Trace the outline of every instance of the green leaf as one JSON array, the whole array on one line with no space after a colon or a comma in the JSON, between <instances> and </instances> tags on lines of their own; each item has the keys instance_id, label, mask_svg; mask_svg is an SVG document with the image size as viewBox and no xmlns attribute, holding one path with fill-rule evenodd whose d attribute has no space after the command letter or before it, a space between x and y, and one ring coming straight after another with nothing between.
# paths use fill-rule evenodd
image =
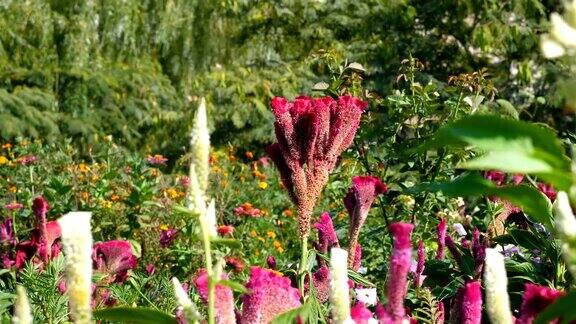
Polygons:
<instances>
[{"instance_id":1,"label":"green leaf","mask_svg":"<svg viewBox=\"0 0 576 324\"><path fill-rule=\"evenodd\" d=\"M239 283L231 280L219 280L217 284L221 285L226 286L237 292L239 292L245 294L249 293L250 292L246 287Z\"/></svg>"},{"instance_id":2,"label":"green leaf","mask_svg":"<svg viewBox=\"0 0 576 324\"><path fill-rule=\"evenodd\" d=\"M227 246L233 248L240 248L241 246L241 242L238 242L240 241L234 239L220 238L212 238L210 241L215 245L220 245Z\"/></svg>"},{"instance_id":3,"label":"green leaf","mask_svg":"<svg viewBox=\"0 0 576 324\"><path fill-rule=\"evenodd\" d=\"M571 292L566 295L562 297L557 299L554 303L545 308L535 319L534 324L546 324L559 317L562 317L562 323L568 322L571 320L576 319L576 307L573 306L576 304L576 292Z\"/></svg>"},{"instance_id":4,"label":"green leaf","mask_svg":"<svg viewBox=\"0 0 576 324\"><path fill-rule=\"evenodd\" d=\"M567 190L573 182L570 172L570 161L565 155L562 144L551 130L531 123L487 115L472 115L442 127L435 135L434 138L423 145L420 149L440 148L445 146L460 147L471 146L480 152L485 154L461 164L461 168L484 170L495 169L511 173L527 173L534 174L551 183L561 190Z\"/></svg>"},{"instance_id":5,"label":"green leaf","mask_svg":"<svg viewBox=\"0 0 576 324\"><path fill-rule=\"evenodd\" d=\"M299 307L288 311L283 313L272 319L271 324L292 324L297 322L299 316L302 323L306 323L311 312L311 307L310 303L306 302L306 303Z\"/></svg>"},{"instance_id":6,"label":"green leaf","mask_svg":"<svg viewBox=\"0 0 576 324\"><path fill-rule=\"evenodd\" d=\"M94 312L94 317L98 319L103 320L125 323L146 324L175 324L177 323L174 317L166 313L151 309L139 307L140 308L120 307L110 308L98 310Z\"/></svg>"}]
</instances>

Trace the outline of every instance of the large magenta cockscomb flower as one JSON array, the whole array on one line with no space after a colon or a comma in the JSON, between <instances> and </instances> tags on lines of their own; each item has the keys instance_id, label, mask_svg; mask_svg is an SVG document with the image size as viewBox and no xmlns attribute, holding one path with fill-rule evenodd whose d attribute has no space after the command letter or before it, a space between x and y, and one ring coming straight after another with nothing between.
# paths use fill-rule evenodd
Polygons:
<instances>
[{"instance_id":1,"label":"large magenta cockscomb flower","mask_svg":"<svg viewBox=\"0 0 576 324\"><path fill-rule=\"evenodd\" d=\"M366 102L351 96L342 96L335 100L330 97L314 98L301 96L290 102L284 98L276 97L272 99L271 104L272 111L275 116L275 129L277 142L268 148L268 153L276 165L292 200L298 208L299 216L299 233L301 240L308 237L312 212L318 198L328 179L329 174L334 168L340 154L349 147L352 142L360 122L361 115L367 106Z\"/></svg>"},{"instance_id":2,"label":"large magenta cockscomb flower","mask_svg":"<svg viewBox=\"0 0 576 324\"><path fill-rule=\"evenodd\" d=\"M323 212L318 221L313 225L318 232L318 241L317 248L320 253L327 254L331 247L339 247L338 238L335 231L332 220L328 212Z\"/></svg>"},{"instance_id":3,"label":"large magenta cockscomb flower","mask_svg":"<svg viewBox=\"0 0 576 324\"><path fill-rule=\"evenodd\" d=\"M242 312L240 320L241 323L268 323L276 316L287 311L301 306L299 290L291 286L290 279L281 276L278 272L271 270L258 267L252 267L249 280L246 285L250 292L242 297Z\"/></svg>"},{"instance_id":4,"label":"large magenta cockscomb flower","mask_svg":"<svg viewBox=\"0 0 576 324\"><path fill-rule=\"evenodd\" d=\"M60 243L56 241L62 236L60 227L56 221L51 221L46 223L42 226L38 232L33 233L33 241L36 245L38 254L43 262L45 263L53 259L59 255L61 250L60 247ZM34 233L39 233L39 236L38 236Z\"/></svg>"},{"instance_id":5,"label":"large magenta cockscomb flower","mask_svg":"<svg viewBox=\"0 0 576 324\"><path fill-rule=\"evenodd\" d=\"M394 238L393 247L387 280L387 292L388 302L386 306L387 313L395 323L405 320L405 315L404 300L407 290L407 278L411 263L411 256L412 252L410 238L414 225L409 223L394 223L390 225L390 231Z\"/></svg>"},{"instance_id":6,"label":"large magenta cockscomb flower","mask_svg":"<svg viewBox=\"0 0 576 324\"><path fill-rule=\"evenodd\" d=\"M363 303L360 302L351 308L350 312L351 317L355 324L367 324L372 322L371 319L374 320L372 313Z\"/></svg>"},{"instance_id":7,"label":"large magenta cockscomb flower","mask_svg":"<svg viewBox=\"0 0 576 324\"><path fill-rule=\"evenodd\" d=\"M215 290L215 307L216 313L215 315L217 324L236 324L236 318L234 306L233 292L229 287L221 285L216 285ZM208 302L208 275L205 269L199 271L198 275L194 281L194 283L203 301L206 303ZM228 276L226 274L222 274L221 279L227 280Z\"/></svg>"},{"instance_id":8,"label":"large magenta cockscomb flower","mask_svg":"<svg viewBox=\"0 0 576 324\"><path fill-rule=\"evenodd\" d=\"M481 284L477 281L473 281L465 284L463 288L462 297L462 302L460 308L460 323L467 324L481 324L482 304Z\"/></svg>"},{"instance_id":9,"label":"large magenta cockscomb flower","mask_svg":"<svg viewBox=\"0 0 576 324\"><path fill-rule=\"evenodd\" d=\"M137 259L133 254L130 242L123 240L113 240L111 241L94 243L92 258L95 271L104 274L108 275L107 282L123 282L127 279L128 271L135 268L137 264Z\"/></svg>"},{"instance_id":10,"label":"large magenta cockscomb flower","mask_svg":"<svg viewBox=\"0 0 576 324\"><path fill-rule=\"evenodd\" d=\"M372 204L377 195L387 192L387 187L377 177L369 176L355 176L352 180L352 186L349 190L344 198L344 203L350 217L349 238L349 246L348 265L352 266L355 259L355 253L361 228L365 221Z\"/></svg>"},{"instance_id":11,"label":"large magenta cockscomb flower","mask_svg":"<svg viewBox=\"0 0 576 324\"><path fill-rule=\"evenodd\" d=\"M437 227L437 248L436 259L439 260L444 260L445 256L446 237L446 233L447 229L446 219L441 219Z\"/></svg>"},{"instance_id":12,"label":"large magenta cockscomb flower","mask_svg":"<svg viewBox=\"0 0 576 324\"><path fill-rule=\"evenodd\" d=\"M522 304L520 310L520 317L517 319L516 324L531 324L539 313L556 300L557 298L562 297L566 293L547 287L526 283Z\"/></svg>"}]
</instances>

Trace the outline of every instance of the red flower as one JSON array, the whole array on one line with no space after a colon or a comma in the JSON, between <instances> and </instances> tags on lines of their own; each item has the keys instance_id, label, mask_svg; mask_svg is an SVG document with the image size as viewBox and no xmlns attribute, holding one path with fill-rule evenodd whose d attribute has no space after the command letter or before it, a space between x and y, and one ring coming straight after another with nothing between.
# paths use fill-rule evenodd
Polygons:
<instances>
[{"instance_id":1,"label":"red flower","mask_svg":"<svg viewBox=\"0 0 576 324\"><path fill-rule=\"evenodd\" d=\"M527 283L525 286L525 290L522 303L520 310L520 316L516 322L516 324L528 324L532 323L536 316L548 306L554 302L557 298L562 297L565 293L551 288Z\"/></svg>"},{"instance_id":2,"label":"red flower","mask_svg":"<svg viewBox=\"0 0 576 324\"><path fill-rule=\"evenodd\" d=\"M234 271L238 273L243 271L243 270L245 266L244 262L241 259L231 256L225 258L226 262L227 265L232 267Z\"/></svg>"},{"instance_id":3,"label":"red flower","mask_svg":"<svg viewBox=\"0 0 576 324\"><path fill-rule=\"evenodd\" d=\"M504 172L495 170L485 172L484 178L485 177L488 181L489 180L493 182L497 185L500 186L504 183L506 179L506 175Z\"/></svg>"},{"instance_id":4,"label":"red flower","mask_svg":"<svg viewBox=\"0 0 576 324\"><path fill-rule=\"evenodd\" d=\"M96 271L109 276L107 280L109 282L124 282L127 278L127 271L135 268L137 264L137 259L132 253L132 248L130 242L123 240L113 240L111 241L94 243L92 259L94 267Z\"/></svg>"},{"instance_id":5,"label":"red flower","mask_svg":"<svg viewBox=\"0 0 576 324\"><path fill-rule=\"evenodd\" d=\"M538 183L538 187L541 192L545 195L553 202L555 201L557 193L555 189L552 185L544 183Z\"/></svg>"},{"instance_id":6,"label":"red flower","mask_svg":"<svg viewBox=\"0 0 576 324\"><path fill-rule=\"evenodd\" d=\"M230 225L222 225L217 228L218 235L219 233L222 237L223 236L230 234L234 231L234 227Z\"/></svg>"},{"instance_id":7,"label":"red flower","mask_svg":"<svg viewBox=\"0 0 576 324\"><path fill-rule=\"evenodd\" d=\"M339 247L338 238L334 229L333 223L331 218L328 212L323 212L321 215L317 223L314 224L314 226L318 232L318 244L317 248L320 253L327 254L330 248L335 247Z\"/></svg>"},{"instance_id":8,"label":"red flower","mask_svg":"<svg viewBox=\"0 0 576 324\"><path fill-rule=\"evenodd\" d=\"M260 209L256 208L253 207L251 203L246 202L236 207L234 210L235 215L238 216L244 215L252 217L258 217L262 214L261 213Z\"/></svg>"}]
</instances>

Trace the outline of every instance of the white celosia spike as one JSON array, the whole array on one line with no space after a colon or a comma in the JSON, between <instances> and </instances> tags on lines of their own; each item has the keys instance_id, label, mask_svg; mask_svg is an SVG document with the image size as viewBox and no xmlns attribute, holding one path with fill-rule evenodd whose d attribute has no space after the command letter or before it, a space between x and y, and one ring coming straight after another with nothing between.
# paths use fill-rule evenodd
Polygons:
<instances>
[{"instance_id":1,"label":"white celosia spike","mask_svg":"<svg viewBox=\"0 0 576 324\"><path fill-rule=\"evenodd\" d=\"M188 208L192 211L198 215L203 215L206 211L206 204L204 199L204 195L202 191L199 186L196 171L195 165L191 163L190 168L190 174L189 176L190 180L189 189L188 187L189 203Z\"/></svg>"},{"instance_id":2,"label":"white celosia spike","mask_svg":"<svg viewBox=\"0 0 576 324\"><path fill-rule=\"evenodd\" d=\"M576 237L576 220L572 210L568 196L565 192L562 191L557 193L557 197L553 205L553 212L555 219L555 227L559 237L562 242L562 255L570 272L576 277L576 246L573 246L573 242Z\"/></svg>"},{"instance_id":3,"label":"white celosia spike","mask_svg":"<svg viewBox=\"0 0 576 324\"><path fill-rule=\"evenodd\" d=\"M208 185L209 169L210 137L209 133L205 99L202 98L195 117L191 135L191 164L195 166L198 179L198 183L204 196Z\"/></svg>"},{"instance_id":4,"label":"white celosia spike","mask_svg":"<svg viewBox=\"0 0 576 324\"><path fill-rule=\"evenodd\" d=\"M92 314L91 309L92 260L92 238L90 222L91 218L91 212L70 212L57 220L62 232L62 240L63 248L66 259L66 275L67 293L69 297L69 301L70 315L74 323L91 323Z\"/></svg>"},{"instance_id":5,"label":"white celosia spike","mask_svg":"<svg viewBox=\"0 0 576 324\"><path fill-rule=\"evenodd\" d=\"M25 287L18 285L16 288L16 299L14 305L14 313L12 319L12 324L33 324L33 319L31 313L31 309L26 292Z\"/></svg>"},{"instance_id":6,"label":"white celosia spike","mask_svg":"<svg viewBox=\"0 0 576 324\"><path fill-rule=\"evenodd\" d=\"M543 35L541 38L541 50L543 54L546 58L552 59L557 58L563 56L566 52L563 46L549 37L549 35Z\"/></svg>"},{"instance_id":7,"label":"white celosia spike","mask_svg":"<svg viewBox=\"0 0 576 324\"><path fill-rule=\"evenodd\" d=\"M178 304L183 307L184 315L186 319L189 323L196 323L201 318L194 304L191 300L188 295L184 290L179 280L175 277L173 277L172 280L174 290L176 299Z\"/></svg>"},{"instance_id":8,"label":"white celosia spike","mask_svg":"<svg viewBox=\"0 0 576 324\"><path fill-rule=\"evenodd\" d=\"M551 27L550 34L553 38L566 47L572 48L576 48L576 31L575 26L571 26L557 13L552 13L550 17Z\"/></svg>"},{"instance_id":9,"label":"white celosia spike","mask_svg":"<svg viewBox=\"0 0 576 324\"><path fill-rule=\"evenodd\" d=\"M514 323L513 317L511 312L509 298L507 291L507 274L505 269L504 258L496 249L487 248L484 267L484 279L486 298L486 309L491 323L508 324Z\"/></svg>"},{"instance_id":10,"label":"white celosia spike","mask_svg":"<svg viewBox=\"0 0 576 324\"><path fill-rule=\"evenodd\" d=\"M216 218L215 201L216 200L212 199L209 204L204 215L201 216L201 223L202 229L205 234L209 239L217 237L217 229L216 225L217 223Z\"/></svg>"},{"instance_id":11,"label":"white celosia spike","mask_svg":"<svg viewBox=\"0 0 576 324\"><path fill-rule=\"evenodd\" d=\"M348 279L348 271L347 264L348 254L346 250L339 248L332 248L330 258L330 294L331 310L334 323L341 324L350 322L350 305Z\"/></svg>"}]
</instances>

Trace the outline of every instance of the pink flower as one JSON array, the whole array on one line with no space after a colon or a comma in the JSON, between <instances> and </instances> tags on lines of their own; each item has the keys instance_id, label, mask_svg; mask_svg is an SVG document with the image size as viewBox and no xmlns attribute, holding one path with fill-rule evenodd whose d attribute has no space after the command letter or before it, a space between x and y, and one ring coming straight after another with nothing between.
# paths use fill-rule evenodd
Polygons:
<instances>
[{"instance_id":1,"label":"pink flower","mask_svg":"<svg viewBox=\"0 0 576 324\"><path fill-rule=\"evenodd\" d=\"M234 271L238 273L243 271L245 267L245 266L244 262L240 259L232 256L229 256L225 258L225 260L227 265L232 267Z\"/></svg>"},{"instance_id":2,"label":"pink flower","mask_svg":"<svg viewBox=\"0 0 576 324\"><path fill-rule=\"evenodd\" d=\"M461 256L461 254L456 245L454 241L450 235L447 235L445 239L446 245L446 246L452 255L452 256L457 263L460 264L462 259Z\"/></svg>"},{"instance_id":3,"label":"pink flower","mask_svg":"<svg viewBox=\"0 0 576 324\"><path fill-rule=\"evenodd\" d=\"M360 121L361 115L368 104L357 98L350 96L342 96L335 100L329 97L315 98L300 96L292 102L280 97L273 98L271 102L272 111L275 116L275 129L277 142L268 148L268 153L280 172L281 178L289 193L291 199L298 208L299 216L299 233L301 239L308 236L312 211L321 192L328 180L328 176L335 166L339 155L351 145Z\"/></svg>"},{"instance_id":4,"label":"pink flower","mask_svg":"<svg viewBox=\"0 0 576 324\"><path fill-rule=\"evenodd\" d=\"M222 226L218 226L217 231L219 235L224 236L230 234L234 231L234 227L230 225L220 225Z\"/></svg>"},{"instance_id":5,"label":"pink flower","mask_svg":"<svg viewBox=\"0 0 576 324\"><path fill-rule=\"evenodd\" d=\"M372 313L368 308L367 309L363 303L360 302L353 306L350 311L352 320L354 320L355 324L368 324L373 317L372 318Z\"/></svg>"},{"instance_id":6,"label":"pink flower","mask_svg":"<svg viewBox=\"0 0 576 324\"><path fill-rule=\"evenodd\" d=\"M523 180L524 179L524 175L520 173L519 173L512 175L512 181L515 185L519 185Z\"/></svg>"},{"instance_id":7,"label":"pink flower","mask_svg":"<svg viewBox=\"0 0 576 324\"><path fill-rule=\"evenodd\" d=\"M331 218L328 212L321 213L321 215L317 223L314 224L314 226L318 232L318 244L317 248L320 253L327 254L331 247L339 247L338 238L334 229L333 223Z\"/></svg>"},{"instance_id":8,"label":"pink flower","mask_svg":"<svg viewBox=\"0 0 576 324\"><path fill-rule=\"evenodd\" d=\"M32 204L32 209L34 214L39 222L40 223L46 223L46 215L49 209L49 207L48 203L43 196L39 196L34 199L34 200Z\"/></svg>"},{"instance_id":9,"label":"pink flower","mask_svg":"<svg viewBox=\"0 0 576 324\"><path fill-rule=\"evenodd\" d=\"M291 286L290 279L283 277L275 271L252 266L249 280L245 287L250 290L250 293L243 296L242 315L241 313L240 323L268 323L276 316L287 311L301 306L299 290Z\"/></svg>"},{"instance_id":10,"label":"pink flower","mask_svg":"<svg viewBox=\"0 0 576 324\"><path fill-rule=\"evenodd\" d=\"M481 324L482 304L482 300L481 287L479 281L474 281L472 282L466 283L464 289L462 297L462 301L460 309L460 323L467 324Z\"/></svg>"},{"instance_id":11,"label":"pink flower","mask_svg":"<svg viewBox=\"0 0 576 324\"><path fill-rule=\"evenodd\" d=\"M410 237L414 225L409 223L398 223L390 224L390 231L394 237L393 248L390 263L387 281L387 293L388 301L386 309L391 318L395 322L399 322L405 319L404 299L407 291L407 278L411 263L411 246Z\"/></svg>"},{"instance_id":12,"label":"pink flower","mask_svg":"<svg viewBox=\"0 0 576 324\"><path fill-rule=\"evenodd\" d=\"M38 158L34 155L26 155L18 158L17 160L21 165L26 166L32 164L38 160Z\"/></svg>"},{"instance_id":13,"label":"pink flower","mask_svg":"<svg viewBox=\"0 0 576 324\"><path fill-rule=\"evenodd\" d=\"M329 269L325 264L312 274L312 281L318 301L321 303L328 301L330 294L330 273Z\"/></svg>"},{"instance_id":14,"label":"pink flower","mask_svg":"<svg viewBox=\"0 0 576 324\"><path fill-rule=\"evenodd\" d=\"M486 171L484 177L488 180L494 182L497 186L501 186L505 182L506 178L506 174L503 172L495 170L491 170L493 171Z\"/></svg>"},{"instance_id":15,"label":"pink flower","mask_svg":"<svg viewBox=\"0 0 576 324\"><path fill-rule=\"evenodd\" d=\"M137 264L137 258L132 253L132 248L130 242L123 240L113 240L111 241L94 243L92 257L95 270L100 273L108 275L107 282L123 282L127 279L128 271L135 268Z\"/></svg>"},{"instance_id":16,"label":"pink flower","mask_svg":"<svg viewBox=\"0 0 576 324\"><path fill-rule=\"evenodd\" d=\"M517 319L516 324L529 324L533 322L537 315L556 300L556 299L565 295L565 293L551 288L527 283L524 291L522 304L520 310L520 317Z\"/></svg>"},{"instance_id":17,"label":"pink flower","mask_svg":"<svg viewBox=\"0 0 576 324\"><path fill-rule=\"evenodd\" d=\"M190 185L190 178L187 176L182 176L179 180L179 185L185 188L188 188Z\"/></svg>"},{"instance_id":18,"label":"pink flower","mask_svg":"<svg viewBox=\"0 0 576 324\"><path fill-rule=\"evenodd\" d=\"M421 287L423 280L424 280L423 275L424 270L425 266L425 251L424 247L423 240L419 240L418 245L418 254L416 270L414 273L414 287L417 288Z\"/></svg>"},{"instance_id":19,"label":"pink flower","mask_svg":"<svg viewBox=\"0 0 576 324\"><path fill-rule=\"evenodd\" d=\"M234 212L236 216L240 216L244 215L252 217L258 217L262 214L261 213L260 209L256 208L253 207L252 204L248 203L244 203L234 208Z\"/></svg>"},{"instance_id":20,"label":"pink flower","mask_svg":"<svg viewBox=\"0 0 576 324\"><path fill-rule=\"evenodd\" d=\"M66 282L65 280L60 280L57 285L56 288L58 292L62 295L66 293L67 289Z\"/></svg>"},{"instance_id":21,"label":"pink flower","mask_svg":"<svg viewBox=\"0 0 576 324\"><path fill-rule=\"evenodd\" d=\"M151 276L155 273L155 268L154 264L150 263L151 264L146 265L145 270L148 275Z\"/></svg>"},{"instance_id":22,"label":"pink flower","mask_svg":"<svg viewBox=\"0 0 576 324\"><path fill-rule=\"evenodd\" d=\"M344 199L344 203L349 214L350 218L349 237L350 237L349 256L348 263L351 267L355 258L355 252L361 228L366 220L368 213L373 202L377 195L387 192L387 187L378 178L371 176L355 176L352 180L352 186L349 190Z\"/></svg>"},{"instance_id":23,"label":"pink flower","mask_svg":"<svg viewBox=\"0 0 576 324\"><path fill-rule=\"evenodd\" d=\"M171 245L175 239L177 235L178 231L175 229L167 229L161 231L160 236L159 242L161 246L161 247L165 248Z\"/></svg>"},{"instance_id":24,"label":"pink flower","mask_svg":"<svg viewBox=\"0 0 576 324\"><path fill-rule=\"evenodd\" d=\"M555 189L552 185L544 183L538 183L538 187L541 192L545 195L553 202L555 201L557 193Z\"/></svg>"},{"instance_id":25,"label":"pink flower","mask_svg":"<svg viewBox=\"0 0 576 324\"><path fill-rule=\"evenodd\" d=\"M236 323L236 318L234 310L234 302L232 290L229 287L221 285L216 285L215 290L215 306L217 323L222 324L232 324ZM194 283L203 301L207 304L208 298L208 276L206 271L202 268L194 282ZM221 279L227 280L228 276L223 273Z\"/></svg>"},{"instance_id":26,"label":"pink flower","mask_svg":"<svg viewBox=\"0 0 576 324\"><path fill-rule=\"evenodd\" d=\"M439 260L444 260L445 256L446 236L446 219L440 219L440 221L437 227L437 243L438 247L437 248L436 259Z\"/></svg>"},{"instance_id":27,"label":"pink flower","mask_svg":"<svg viewBox=\"0 0 576 324\"><path fill-rule=\"evenodd\" d=\"M13 223L11 218L7 218L1 223L0 224L0 245L6 245L13 246L16 242L13 229Z\"/></svg>"},{"instance_id":28,"label":"pink flower","mask_svg":"<svg viewBox=\"0 0 576 324\"><path fill-rule=\"evenodd\" d=\"M157 154L156 155L147 157L146 160L150 165L165 165L168 160L168 159L161 155Z\"/></svg>"},{"instance_id":29,"label":"pink flower","mask_svg":"<svg viewBox=\"0 0 576 324\"><path fill-rule=\"evenodd\" d=\"M45 263L54 258L58 256L60 252L60 245L56 242L61 236L61 231L60 227L56 221L51 221L46 223L45 218L40 220L45 223L39 223L39 229L34 230L32 237L32 241L36 246L38 254L43 262Z\"/></svg>"},{"instance_id":30,"label":"pink flower","mask_svg":"<svg viewBox=\"0 0 576 324\"><path fill-rule=\"evenodd\" d=\"M269 257L268 255L266 262L267 260L267 265L270 269L275 270L276 270L277 264L276 260L274 256L270 255Z\"/></svg>"},{"instance_id":31,"label":"pink flower","mask_svg":"<svg viewBox=\"0 0 576 324\"><path fill-rule=\"evenodd\" d=\"M3 207L6 209L10 211L13 211L18 210L23 208L23 205L20 203L16 202L12 202L12 203L7 204Z\"/></svg>"}]
</instances>

